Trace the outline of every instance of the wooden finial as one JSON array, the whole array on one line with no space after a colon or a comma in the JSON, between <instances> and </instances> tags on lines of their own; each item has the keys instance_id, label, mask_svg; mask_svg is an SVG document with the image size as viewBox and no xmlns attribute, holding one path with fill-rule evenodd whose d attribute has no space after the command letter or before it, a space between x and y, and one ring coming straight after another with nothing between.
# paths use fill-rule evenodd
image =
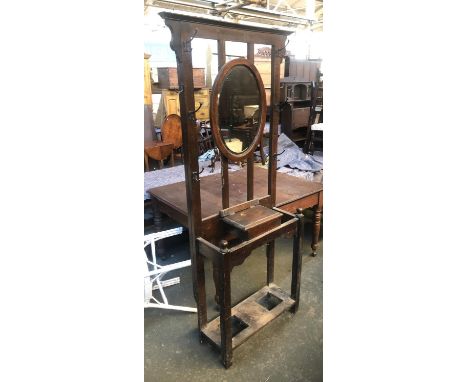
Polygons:
<instances>
[{"instance_id":1,"label":"wooden finial","mask_svg":"<svg viewBox=\"0 0 468 382\"><path fill-rule=\"evenodd\" d=\"M221 240L219 245L221 250L224 252L225 251L227 251L228 243L226 240Z\"/></svg>"}]
</instances>

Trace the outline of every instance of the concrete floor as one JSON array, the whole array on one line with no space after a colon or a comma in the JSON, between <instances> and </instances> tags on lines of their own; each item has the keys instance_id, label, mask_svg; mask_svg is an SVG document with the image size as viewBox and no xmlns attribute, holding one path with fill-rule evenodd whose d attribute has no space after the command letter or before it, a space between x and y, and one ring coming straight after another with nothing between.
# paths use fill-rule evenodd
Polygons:
<instances>
[{"instance_id":1,"label":"concrete floor","mask_svg":"<svg viewBox=\"0 0 468 382\"><path fill-rule=\"evenodd\" d=\"M200 344L198 338L196 313L181 312L158 309L145 309L144 329L145 357L144 363L145 381L156 381L160 382L173 381L241 381L245 382L322 381L322 322L322 291L323 287L322 268L322 241L317 257L310 256L310 249L312 225L311 215L306 211L300 306L296 314L284 313L233 351L233 365L227 371L221 364L218 352L207 344ZM265 247L260 247L240 266L234 268L231 277L233 306L265 285L266 275L266 264ZM275 283L285 290L290 291L292 252L292 239L278 239L276 243L275 266ZM196 306L193 298L191 272L190 268L185 268L168 277L180 276L181 280L180 284L164 288L170 302L177 305ZM189 259L187 232L181 236L165 239L171 255L167 263ZM218 315L214 303L214 285L211 275L211 264L205 260L205 266L208 312L208 321ZM168 221L168 227L173 226L172 222ZM146 229L146 234L152 229ZM155 296L160 295L155 290Z\"/></svg>"}]
</instances>

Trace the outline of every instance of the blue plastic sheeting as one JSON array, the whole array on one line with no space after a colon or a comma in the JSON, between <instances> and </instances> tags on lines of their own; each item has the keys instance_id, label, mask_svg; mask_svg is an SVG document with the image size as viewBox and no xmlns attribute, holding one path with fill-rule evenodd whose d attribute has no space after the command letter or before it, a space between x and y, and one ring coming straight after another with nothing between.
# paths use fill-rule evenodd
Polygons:
<instances>
[{"instance_id":1,"label":"blue plastic sheeting","mask_svg":"<svg viewBox=\"0 0 468 382\"><path fill-rule=\"evenodd\" d=\"M304 171L309 171L316 172L323 169L323 153L319 151L313 153L315 155L304 154L300 148L283 133L279 135L278 140L277 153L281 155L277 155L277 168L285 167L286 166ZM264 151L268 156L268 146L264 146Z\"/></svg>"}]
</instances>

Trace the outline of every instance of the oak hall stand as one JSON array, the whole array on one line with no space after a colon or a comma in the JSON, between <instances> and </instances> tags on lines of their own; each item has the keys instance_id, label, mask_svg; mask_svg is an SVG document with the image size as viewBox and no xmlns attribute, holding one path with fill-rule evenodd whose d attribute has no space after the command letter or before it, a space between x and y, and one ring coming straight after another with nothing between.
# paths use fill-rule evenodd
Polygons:
<instances>
[{"instance_id":1,"label":"oak hall stand","mask_svg":"<svg viewBox=\"0 0 468 382\"><path fill-rule=\"evenodd\" d=\"M302 228L302 215L301 210L295 215L276 208L276 176L277 130L279 119L279 107L280 65L285 52L285 40L290 31L249 26L167 12L160 14L172 33L171 47L176 53L179 87L179 96L182 127L187 209L187 220L192 268L193 289L197 307L199 333L201 342L209 342L220 350L223 365L227 368L232 365L232 350L265 325L286 310L296 311L299 303L301 260L299 245ZM210 118L214 136L222 155L222 209L219 213L218 224L213 225L209 241L205 239L202 230L202 221L197 143L198 131L196 127L191 42L194 37L218 40L218 61L219 75L227 74L237 65L250 71L256 77L260 96L260 113L258 121L249 120L251 124L258 123L257 132L242 153L235 154L224 146L221 129L213 129L213 119L217 109L214 94L222 91L222 80L218 88L214 85L210 105ZM254 200L254 165L253 152L261 135L266 116L265 90L254 66L254 44L271 45L271 68L270 131L269 142L268 195ZM263 288L233 308L231 307L230 284L230 273L233 266L241 264L253 249L267 243L267 285ZM292 284L290 296L273 284L274 240L284 233L294 233ZM247 201L233 206L229 205L228 159L233 160L239 156L247 159ZM220 291L220 316L208 324L205 285L204 257L211 259L218 272ZM225 67L225 40L247 43L247 59Z\"/></svg>"}]
</instances>

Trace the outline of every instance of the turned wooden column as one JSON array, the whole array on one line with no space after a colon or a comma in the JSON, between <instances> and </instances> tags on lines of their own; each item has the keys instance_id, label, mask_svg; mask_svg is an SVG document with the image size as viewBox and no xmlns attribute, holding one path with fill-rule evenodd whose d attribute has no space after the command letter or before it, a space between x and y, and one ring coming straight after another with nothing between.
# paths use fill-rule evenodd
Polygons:
<instances>
[{"instance_id":1,"label":"turned wooden column","mask_svg":"<svg viewBox=\"0 0 468 382\"><path fill-rule=\"evenodd\" d=\"M315 208L314 218L313 231L313 240L311 245L312 251L312 256L316 256L317 255L317 251L319 239L321 224L322 211L322 207L323 206L319 205Z\"/></svg>"}]
</instances>

